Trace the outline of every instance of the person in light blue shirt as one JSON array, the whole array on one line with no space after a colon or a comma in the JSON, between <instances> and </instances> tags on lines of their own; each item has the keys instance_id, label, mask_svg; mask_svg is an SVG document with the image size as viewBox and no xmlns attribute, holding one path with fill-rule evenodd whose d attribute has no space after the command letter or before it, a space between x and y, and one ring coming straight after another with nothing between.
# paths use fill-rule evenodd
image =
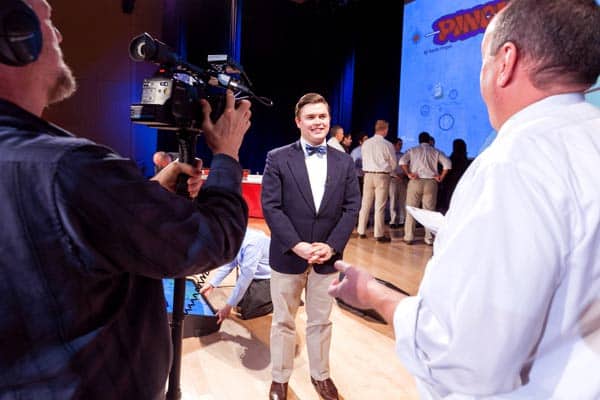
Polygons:
<instances>
[{"instance_id":1,"label":"person in light blue shirt","mask_svg":"<svg viewBox=\"0 0 600 400\"><path fill-rule=\"evenodd\" d=\"M218 268L210 282L201 289L201 294L208 295L216 287L235 269L239 266L239 276L235 286L225 306L217 311L218 324L225 320L230 314L233 307L239 306L240 318L245 319L267 314L272 311L272 304L270 296L270 285L271 269L269 263L269 253L270 237L260 230L252 228L247 228L241 247L236 257L229 263Z\"/></svg>"},{"instance_id":2,"label":"person in light blue shirt","mask_svg":"<svg viewBox=\"0 0 600 400\"><path fill-rule=\"evenodd\" d=\"M353 149L350 154L354 162L354 163L359 185L359 189L362 197L363 186L364 174L362 168L362 154L361 150L362 144L370 137L365 133L360 133L358 137L358 146Z\"/></svg>"}]
</instances>

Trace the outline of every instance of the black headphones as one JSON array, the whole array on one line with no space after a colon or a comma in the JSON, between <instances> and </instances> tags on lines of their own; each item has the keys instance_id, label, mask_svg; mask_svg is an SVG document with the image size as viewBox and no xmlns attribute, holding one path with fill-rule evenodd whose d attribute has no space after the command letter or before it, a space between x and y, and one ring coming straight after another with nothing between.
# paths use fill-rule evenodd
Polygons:
<instances>
[{"instance_id":1,"label":"black headphones","mask_svg":"<svg viewBox=\"0 0 600 400\"><path fill-rule=\"evenodd\" d=\"M42 36L39 21L36 14L29 5L22 0L0 0L0 63L6 64L12 66L23 66L36 60L41 52L42 46Z\"/></svg>"}]
</instances>

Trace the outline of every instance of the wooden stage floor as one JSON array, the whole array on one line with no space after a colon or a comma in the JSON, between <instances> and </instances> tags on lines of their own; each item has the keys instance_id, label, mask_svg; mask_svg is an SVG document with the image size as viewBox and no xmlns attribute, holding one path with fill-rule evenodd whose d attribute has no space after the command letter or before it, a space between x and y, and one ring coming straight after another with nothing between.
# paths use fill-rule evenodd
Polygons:
<instances>
[{"instance_id":1,"label":"wooden stage floor","mask_svg":"<svg viewBox=\"0 0 600 400\"><path fill-rule=\"evenodd\" d=\"M181 386L183 400L267 400L271 380L270 371L269 338L271 315L245 321L234 316L224 322L218 332L202 337L192 337L184 339L183 348ZM363 400L367 399L388 400L418 399L414 381L395 355L392 326L366 320L335 305L332 313L333 333L330 356L331 374L343 400ZM367 232L369 239L359 239L354 232L345 251L345 260L368 268L373 275L390 282L412 294L416 292L422 277L425 265L432 253L432 248L422 242L423 231L418 229L415 244L408 246L402 242L403 229L390 230L392 242L385 244L376 242L372 237L372 231ZM306 317L304 307L300 307L296 320L297 328L297 350L294 369L289 385L289 400L319 400L318 396L311 385L305 343ZM211 295L210 301L217 308L224 304L235 283L235 274L231 274ZM248 225L268 231L263 219L251 219Z\"/></svg>"}]
</instances>

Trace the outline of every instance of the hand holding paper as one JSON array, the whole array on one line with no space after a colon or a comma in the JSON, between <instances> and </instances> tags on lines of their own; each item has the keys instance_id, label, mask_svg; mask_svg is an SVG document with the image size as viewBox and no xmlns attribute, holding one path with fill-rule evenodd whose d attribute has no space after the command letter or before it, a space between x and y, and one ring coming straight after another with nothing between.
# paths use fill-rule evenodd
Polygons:
<instances>
[{"instance_id":1,"label":"hand holding paper","mask_svg":"<svg viewBox=\"0 0 600 400\"><path fill-rule=\"evenodd\" d=\"M406 206L407 211L420 223L425 227L430 230L435 234L444 223L445 219L444 215L439 212L432 211L414 207L410 206Z\"/></svg>"}]
</instances>

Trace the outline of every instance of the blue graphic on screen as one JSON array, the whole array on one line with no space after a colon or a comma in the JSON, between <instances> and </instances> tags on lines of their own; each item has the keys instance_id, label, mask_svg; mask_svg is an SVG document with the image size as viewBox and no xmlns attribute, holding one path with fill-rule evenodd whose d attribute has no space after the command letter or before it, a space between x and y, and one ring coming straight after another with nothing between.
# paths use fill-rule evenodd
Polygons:
<instances>
[{"instance_id":1,"label":"blue graphic on screen","mask_svg":"<svg viewBox=\"0 0 600 400\"><path fill-rule=\"evenodd\" d=\"M593 104L594 104L599 107L600 107L600 78L599 78L595 86L591 87L586 96L586 100Z\"/></svg>"},{"instance_id":2,"label":"blue graphic on screen","mask_svg":"<svg viewBox=\"0 0 600 400\"><path fill-rule=\"evenodd\" d=\"M465 0L438 2L416 0L405 5L404 14L398 134L403 139L405 150L418 144L418 134L425 130L435 137L437 147L448 155L452 152L452 140L460 138L466 141L469 157L475 157L496 135L490 124L487 112L479 91L479 74L481 63L481 40L491 17L507 4L506 0L485 1Z\"/></svg>"},{"instance_id":3,"label":"blue graphic on screen","mask_svg":"<svg viewBox=\"0 0 600 400\"><path fill-rule=\"evenodd\" d=\"M186 279L184 307L185 314L193 315L214 316L215 312L211 305L207 303L199 293L194 282ZM172 313L173 309L173 305L174 279L163 279L164 294L167 305L167 312Z\"/></svg>"},{"instance_id":4,"label":"blue graphic on screen","mask_svg":"<svg viewBox=\"0 0 600 400\"><path fill-rule=\"evenodd\" d=\"M595 85L593 87L589 89L586 95L586 100L593 104L594 104L599 107L600 107L600 75ZM600 5L600 0L595 1Z\"/></svg>"}]
</instances>

